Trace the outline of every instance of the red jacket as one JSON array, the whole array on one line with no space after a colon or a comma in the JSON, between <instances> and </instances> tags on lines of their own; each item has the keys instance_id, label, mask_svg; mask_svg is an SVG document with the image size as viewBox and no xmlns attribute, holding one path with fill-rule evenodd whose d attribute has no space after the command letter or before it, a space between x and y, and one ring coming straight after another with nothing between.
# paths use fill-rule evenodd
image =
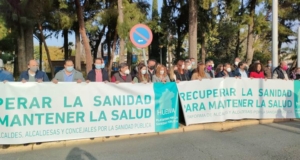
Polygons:
<instances>
[{"instance_id":1,"label":"red jacket","mask_svg":"<svg viewBox=\"0 0 300 160\"><path fill-rule=\"evenodd\" d=\"M253 78L264 78L264 72L262 71L258 72L252 71L254 72L250 72L250 76L248 77Z\"/></svg>"}]
</instances>

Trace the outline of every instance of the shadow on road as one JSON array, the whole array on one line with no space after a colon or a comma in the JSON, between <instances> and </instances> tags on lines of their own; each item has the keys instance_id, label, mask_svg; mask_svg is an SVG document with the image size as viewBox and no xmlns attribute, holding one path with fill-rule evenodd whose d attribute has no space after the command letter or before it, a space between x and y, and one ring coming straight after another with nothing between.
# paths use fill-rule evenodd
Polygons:
<instances>
[{"instance_id":1,"label":"shadow on road","mask_svg":"<svg viewBox=\"0 0 300 160\"><path fill-rule=\"evenodd\" d=\"M276 123L276 125L264 124L264 126L280 130L287 132L293 133L296 134L300 134L300 122L294 121L290 121L292 122L286 122Z\"/></svg>"},{"instance_id":2,"label":"shadow on road","mask_svg":"<svg viewBox=\"0 0 300 160\"><path fill-rule=\"evenodd\" d=\"M76 147L72 149L66 158L66 160L97 160L92 154L77 147Z\"/></svg>"}]
</instances>

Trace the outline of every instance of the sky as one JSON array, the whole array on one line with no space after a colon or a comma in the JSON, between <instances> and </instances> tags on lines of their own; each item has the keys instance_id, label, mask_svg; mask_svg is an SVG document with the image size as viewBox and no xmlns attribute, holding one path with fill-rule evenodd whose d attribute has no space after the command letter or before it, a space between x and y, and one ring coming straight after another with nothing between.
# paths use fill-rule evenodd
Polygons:
<instances>
[{"instance_id":1,"label":"sky","mask_svg":"<svg viewBox=\"0 0 300 160\"><path fill-rule=\"evenodd\" d=\"M57 46L62 47L63 45L63 37L61 36L62 34L61 32L60 35L58 38L58 39L53 36L51 37L53 38L46 39L47 45L50 46ZM69 34L69 42L73 42L74 45L75 43L75 33L71 33L73 34ZM158 6L159 14L162 6L162 0L158 0ZM34 45L36 46L40 45L39 44L38 40L34 39ZM152 5L152 0L147 0L150 5Z\"/></svg>"}]
</instances>

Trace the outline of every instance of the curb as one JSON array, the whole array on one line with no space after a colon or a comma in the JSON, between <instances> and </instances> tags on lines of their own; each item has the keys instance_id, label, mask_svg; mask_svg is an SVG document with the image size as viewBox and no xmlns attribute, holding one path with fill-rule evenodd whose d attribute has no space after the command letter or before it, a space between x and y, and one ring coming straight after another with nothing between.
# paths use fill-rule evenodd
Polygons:
<instances>
[{"instance_id":1,"label":"curb","mask_svg":"<svg viewBox=\"0 0 300 160\"><path fill-rule=\"evenodd\" d=\"M163 132L159 132L135 134L118 136L114 136L100 137L92 139L83 139L73 140L54 142L48 142L37 145L38 144L30 144L26 146L22 145L12 145L8 148L3 150L3 146L0 145L0 154L14 153L19 152L23 152L35 150L46 149L61 147L67 147L77 145L97 143L103 142L107 142L121 140L136 138L147 137L152 136L172 134L177 133L181 133L193 131L209 130L218 131L225 131L240 127L246 126L263 124L278 123L284 122L295 121L299 122L299 120L289 119L265 119L261 120L245 120L229 121L214 123L210 123L200 124L188 126L180 125L178 129L166 130L168 131Z\"/></svg>"}]
</instances>

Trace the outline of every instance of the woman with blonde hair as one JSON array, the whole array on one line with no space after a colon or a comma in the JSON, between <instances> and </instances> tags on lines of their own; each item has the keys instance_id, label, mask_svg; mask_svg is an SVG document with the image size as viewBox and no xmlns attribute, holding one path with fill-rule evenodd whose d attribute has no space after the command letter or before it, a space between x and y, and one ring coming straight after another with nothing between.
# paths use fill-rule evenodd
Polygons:
<instances>
[{"instance_id":1,"label":"woman with blonde hair","mask_svg":"<svg viewBox=\"0 0 300 160\"><path fill-rule=\"evenodd\" d=\"M165 66L163 65L161 65L157 67L156 73L157 74L153 75L152 80L152 82L161 82L165 83L166 82L170 82L169 76L167 74L167 70Z\"/></svg>"},{"instance_id":2,"label":"woman with blonde hair","mask_svg":"<svg viewBox=\"0 0 300 160\"><path fill-rule=\"evenodd\" d=\"M203 63L199 63L197 67L195 74L194 72L191 79L194 80L199 80L207 78L205 71L205 64Z\"/></svg>"},{"instance_id":3,"label":"woman with blonde hair","mask_svg":"<svg viewBox=\"0 0 300 160\"><path fill-rule=\"evenodd\" d=\"M176 70L174 69L178 67L175 65L171 67L170 68L169 73L169 77L171 82L175 82L176 80L176 76L174 71Z\"/></svg>"},{"instance_id":4,"label":"woman with blonde hair","mask_svg":"<svg viewBox=\"0 0 300 160\"><path fill-rule=\"evenodd\" d=\"M138 72L136 76L133 80L135 83L145 83L150 82L150 80L149 75L148 75L146 66L143 64L142 64L138 66Z\"/></svg>"}]
</instances>

